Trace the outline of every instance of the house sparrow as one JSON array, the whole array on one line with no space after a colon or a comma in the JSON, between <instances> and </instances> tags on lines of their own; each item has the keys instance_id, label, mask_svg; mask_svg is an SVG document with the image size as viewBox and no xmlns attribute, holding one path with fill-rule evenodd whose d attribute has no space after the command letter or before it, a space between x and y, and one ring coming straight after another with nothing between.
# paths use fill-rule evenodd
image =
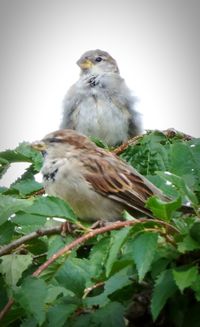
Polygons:
<instances>
[{"instance_id":1,"label":"house sparrow","mask_svg":"<svg viewBox=\"0 0 200 327\"><path fill-rule=\"evenodd\" d=\"M68 91L64 99L64 109L62 121L60 128L66 128L73 129L86 135L96 137L104 141L107 145L112 146L125 142L131 137L138 135L141 131L141 124L139 114L134 108L136 100L132 95L123 78L120 76L118 67L116 61L106 52L98 49L89 51L83 54L77 63L81 70L80 78Z\"/></svg>"},{"instance_id":2,"label":"house sparrow","mask_svg":"<svg viewBox=\"0 0 200 327\"><path fill-rule=\"evenodd\" d=\"M65 129L53 132L44 137L41 142L34 144L35 149L45 152L43 166L41 170L43 177L43 182L46 192L51 195L57 196L63 199L69 204L80 219L88 221L115 221L121 219L123 211L127 209L130 213L137 212L151 216L151 212L145 207L145 203L148 198L153 195L158 195L161 199L166 200L166 198L161 191L129 165L114 154L98 147L85 136L74 131Z\"/></svg>"}]
</instances>

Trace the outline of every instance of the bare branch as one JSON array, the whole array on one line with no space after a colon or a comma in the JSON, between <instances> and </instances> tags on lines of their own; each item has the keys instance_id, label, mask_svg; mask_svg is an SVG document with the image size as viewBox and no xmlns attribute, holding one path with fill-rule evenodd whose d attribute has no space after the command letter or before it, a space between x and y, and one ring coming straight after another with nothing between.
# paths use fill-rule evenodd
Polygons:
<instances>
[{"instance_id":1,"label":"bare branch","mask_svg":"<svg viewBox=\"0 0 200 327\"><path fill-rule=\"evenodd\" d=\"M95 289L104 285L106 283L102 281L103 282L96 283L98 284L92 285L92 286L87 288L84 290L84 294L82 298L85 299L89 293L90 293Z\"/></svg>"},{"instance_id":2,"label":"bare branch","mask_svg":"<svg viewBox=\"0 0 200 327\"><path fill-rule=\"evenodd\" d=\"M117 155L119 155L123 152L128 148L128 146L137 144L137 142L145 135L141 134L143 135L138 135L132 138L125 143L121 144L119 147L115 148L112 152L116 154Z\"/></svg>"},{"instance_id":3,"label":"bare branch","mask_svg":"<svg viewBox=\"0 0 200 327\"><path fill-rule=\"evenodd\" d=\"M62 225L58 225L60 226L56 226L46 229L39 229L36 231L21 237L21 238L18 239L5 246L3 246L0 250L0 256L4 255L11 252L13 250L23 244L33 239L46 235L60 234L62 231Z\"/></svg>"},{"instance_id":4,"label":"bare branch","mask_svg":"<svg viewBox=\"0 0 200 327\"><path fill-rule=\"evenodd\" d=\"M138 135L132 138L126 142L122 144L118 147L113 150L112 152L118 155L119 155L123 152L128 148L128 146L137 144L140 139L142 139L146 133L142 133L144 134ZM157 131L163 133L166 137L170 138L174 138L176 135L180 135L184 140L191 140L195 138L191 136L183 133L172 128L169 128L169 129L161 131ZM147 130L147 132L151 132L151 130Z\"/></svg>"},{"instance_id":5,"label":"bare branch","mask_svg":"<svg viewBox=\"0 0 200 327\"><path fill-rule=\"evenodd\" d=\"M10 298L7 303L4 307L0 312L0 320L4 319L3 318L10 309L12 306L14 302L15 301L11 298Z\"/></svg>"},{"instance_id":6,"label":"bare branch","mask_svg":"<svg viewBox=\"0 0 200 327\"><path fill-rule=\"evenodd\" d=\"M154 219L142 218L144 219L125 221L118 221L106 226L92 230L91 230L86 234L76 239L69 244L62 248L37 269L33 274L33 276L38 276L51 264L61 256L72 250L72 249L91 238L99 234L102 234L109 231L114 230L121 229L121 228L133 225L140 223L151 222L157 223L163 225L167 228L172 230L174 232L180 232L175 227L163 221L158 220Z\"/></svg>"}]
</instances>

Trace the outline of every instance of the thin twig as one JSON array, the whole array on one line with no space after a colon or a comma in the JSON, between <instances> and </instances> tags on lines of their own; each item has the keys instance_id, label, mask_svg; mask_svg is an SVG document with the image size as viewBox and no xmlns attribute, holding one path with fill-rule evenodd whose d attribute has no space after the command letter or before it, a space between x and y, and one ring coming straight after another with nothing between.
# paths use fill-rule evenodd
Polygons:
<instances>
[{"instance_id":1,"label":"thin twig","mask_svg":"<svg viewBox=\"0 0 200 327\"><path fill-rule=\"evenodd\" d=\"M95 284L90 287L89 287L84 290L84 294L82 298L83 299L85 299L89 293L92 293L90 292L97 288L102 286L106 283L104 281L100 281L102 282L99 282Z\"/></svg>"},{"instance_id":2,"label":"thin twig","mask_svg":"<svg viewBox=\"0 0 200 327\"><path fill-rule=\"evenodd\" d=\"M121 228L145 222L150 222L158 223L173 230L173 232L179 232L178 229L171 225L165 222L159 220L153 219L144 218L144 219L125 221L118 221L106 226L92 230L91 230L86 234L76 239L69 244L62 248L37 269L33 274L33 276L38 276L51 264L61 256L72 250L72 249L91 238L99 234L102 234L109 231L114 230L121 229Z\"/></svg>"},{"instance_id":3,"label":"thin twig","mask_svg":"<svg viewBox=\"0 0 200 327\"><path fill-rule=\"evenodd\" d=\"M137 143L144 135L142 134L140 135L138 135L132 138L125 143L124 143L118 147L113 150L112 152L118 155L119 155L123 152L128 148L128 146L137 144Z\"/></svg>"},{"instance_id":4,"label":"thin twig","mask_svg":"<svg viewBox=\"0 0 200 327\"><path fill-rule=\"evenodd\" d=\"M37 196L45 194L45 192L44 188L43 188L39 189L39 190L34 192L34 193L31 194L31 196Z\"/></svg>"},{"instance_id":5,"label":"thin twig","mask_svg":"<svg viewBox=\"0 0 200 327\"><path fill-rule=\"evenodd\" d=\"M139 135L138 135L132 138L126 142L122 144L118 147L113 150L112 152L118 155L119 155L123 152L128 148L128 146L137 144L139 140L143 138L146 133L144 133ZM173 138L177 135L179 135L185 140L191 140L195 138L191 136L178 131L172 128L169 128L169 129L161 131L157 130L162 133L167 137L169 138ZM152 130L148 130L145 132L152 132ZM156 131L155 129L154 131Z\"/></svg>"},{"instance_id":6,"label":"thin twig","mask_svg":"<svg viewBox=\"0 0 200 327\"><path fill-rule=\"evenodd\" d=\"M62 231L62 225L58 225L60 226L56 226L46 229L39 229L36 231L21 237L21 238L18 239L5 246L3 246L0 250L0 256L4 255L11 252L13 250L23 244L33 239L43 236L47 235L60 234Z\"/></svg>"},{"instance_id":7,"label":"thin twig","mask_svg":"<svg viewBox=\"0 0 200 327\"><path fill-rule=\"evenodd\" d=\"M176 246L176 241L175 243L174 239L172 239L171 235L169 235L165 232L167 231L164 231L160 228L145 228L144 230L148 232L149 231L155 232L159 232L161 236L163 236L166 241L166 242L170 243L174 246Z\"/></svg>"},{"instance_id":8,"label":"thin twig","mask_svg":"<svg viewBox=\"0 0 200 327\"><path fill-rule=\"evenodd\" d=\"M168 128L170 129L163 130L162 132L165 136L169 138L173 138L177 135L181 136L181 138L187 141L194 139L194 137L192 136L179 131L173 128Z\"/></svg>"},{"instance_id":9,"label":"thin twig","mask_svg":"<svg viewBox=\"0 0 200 327\"><path fill-rule=\"evenodd\" d=\"M53 254L50 258L37 269L32 275L33 276L37 277L55 261L61 256L68 253L70 251L79 245L83 243L97 235L105 233L109 231L114 230L121 229L121 228L142 223L152 222L156 224L160 224L162 225L173 233L175 232L179 232L179 230L175 227L163 221L157 219L153 219L143 218L138 220L122 221L118 221L106 226L92 230L91 230L86 234L76 239L69 244L60 249L57 253ZM1 312L0 313L0 321L10 309L12 305L14 302L14 300L10 298L8 302Z\"/></svg>"},{"instance_id":10,"label":"thin twig","mask_svg":"<svg viewBox=\"0 0 200 327\"><path fill-rule=\"evenodd\" d=\"M10 298L7 303L4 307L0 312L0 320L4 319L3 318L10 309L14 303L14 299Z\"/></svg>"},{"instance_id":11,"label":"thin twig","mask_svg":"<svg viewBox=\"0 0 200 327\"><path fill-rule=\"evenodd\" d=\"M41 258L47 255L47 252L46 252L33 256L33 260L40 258Z\"/></svg>"}]
</instances>

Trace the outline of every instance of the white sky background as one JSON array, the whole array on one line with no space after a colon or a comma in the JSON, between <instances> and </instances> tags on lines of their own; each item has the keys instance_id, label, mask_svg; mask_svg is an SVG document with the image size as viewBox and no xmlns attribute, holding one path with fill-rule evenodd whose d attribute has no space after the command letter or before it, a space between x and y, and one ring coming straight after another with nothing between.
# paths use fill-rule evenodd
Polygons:
<instances>
[{"instance_id":1,"label":"white sky background","mask_svg":"<svg viewBox=\"0 0 200 327\"><path fill-rule=\"evenodd\" d=\"M97 0L0 0L0 151L17 146L19 142L38 140L51 131L58 129L62 115L62 101L67 89L79 78L79 69L76 62L85 51L98 48L107 51L117 60L121 74L125 79L128 85L140 99L138 109L143 115L143 129L166 129L171 127L200 138L199 116L200 88L200 4L199 0Z\"/></svg>"}]
</instances>

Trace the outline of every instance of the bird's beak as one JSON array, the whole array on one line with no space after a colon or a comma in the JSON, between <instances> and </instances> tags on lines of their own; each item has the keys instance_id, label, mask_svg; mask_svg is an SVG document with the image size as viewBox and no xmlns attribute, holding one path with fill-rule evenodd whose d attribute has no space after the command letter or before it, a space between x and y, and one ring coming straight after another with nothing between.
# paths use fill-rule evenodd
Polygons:
<instances>
[{"instance_id":1,"label":"bird's beak","mask_svg":"<svg viewBox=\"0 0 200 327\"><path fill-rule=\"evenodd\" d=\"M33 143L32 142L31 147L38 151L43 152L45 151L47 147L45 143L42 141L37 141Z\"/></svg>"},{"instance_id":2,"label":"bird's beak","mask_svg":"<svg viewBox=\"0 0 200 327\"><path fill-rule=\"evenodd\" d=\"M84 61L80 62L78 62L78 66L79 65L81 69L86 70L92 68L93 64L90 60L86 59Z\"/></svg>"}]
</instances>

